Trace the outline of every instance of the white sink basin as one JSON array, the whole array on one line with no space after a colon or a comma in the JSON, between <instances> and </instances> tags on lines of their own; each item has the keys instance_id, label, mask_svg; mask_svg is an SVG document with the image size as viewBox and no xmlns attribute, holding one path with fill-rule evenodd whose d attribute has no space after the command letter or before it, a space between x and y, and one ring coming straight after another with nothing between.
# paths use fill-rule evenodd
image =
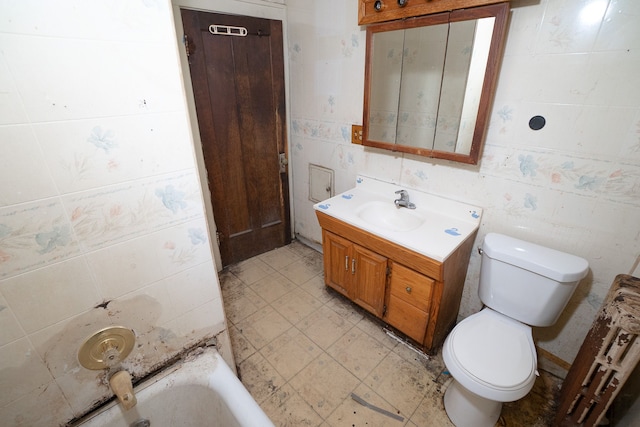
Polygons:
<instances>
[{"instance_id":1,"label":"white sink basin","mask_svg":"<svg viewBox=\"0 0 640 427\"><path fill-rule=\"evenodd\" d=\"M400 231L404 232L416 229L424 223L425 218L416 211L403 207L399 208L391 201L387 202L379 201L373 201L364 204L358 208L356 213L359 218L373 226L387 230L396 232Z\"/></svg>"},{"instance_id":2,"label":"white sink basin","mask_svg":"<svg viewBox=\"0 0 640 427\"><path fill-rule=\"evenodd\" d=\"M482 208L420 191L416 189L404 187L363 176L358 176L354 188L314 205L314 209L356 227L438 261L443 261L461 244L478 229L482 212ZM393 204L399 190L407 190L411 202L415 204L416 209L398 208Z\"/></svg>"}]
</instances>

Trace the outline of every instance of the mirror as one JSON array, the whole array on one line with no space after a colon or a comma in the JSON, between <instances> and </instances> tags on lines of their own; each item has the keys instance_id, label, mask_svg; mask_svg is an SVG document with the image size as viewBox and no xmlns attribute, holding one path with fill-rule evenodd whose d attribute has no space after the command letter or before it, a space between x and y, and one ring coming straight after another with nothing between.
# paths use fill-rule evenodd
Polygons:
<instances>
[{"instance_id":1,"label":"mirror","mask_svg":"<svg viewBox=\"0 0 640 427\"><path fill-rule=\"evenodd\" d=\"M484 138L505 30L509 7L507 2L477 8L458 10L399 21L370 25L367 30L364 112L363 123L363 145L473 164L477 164Z\"/></svg>"}]
</instances>

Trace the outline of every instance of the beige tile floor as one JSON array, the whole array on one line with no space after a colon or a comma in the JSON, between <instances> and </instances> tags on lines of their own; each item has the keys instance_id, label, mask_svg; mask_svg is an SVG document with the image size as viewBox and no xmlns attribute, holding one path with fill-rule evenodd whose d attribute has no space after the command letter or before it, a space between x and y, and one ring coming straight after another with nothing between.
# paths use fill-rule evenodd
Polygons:
<instances>
[{"instance_id":1,"label":"beige tile floor","mask_svg":"<svg viewBox=\"0 0 640 427\"><path fill-rule=\"evenodd\" d=\"M452 426L444 410L442 398L450 377L442 372L444 367L440 356L426 357L385 333L382 325L365 312L324 286L321 254L298 242L226 268L220 276L224 300L239 377L276 426L348 426ZM527 399L504 405L500 426L547 426L552 415L552 404L559 380L548 375L542 375ZM351 396L353 392L370 404L401 417L402 421L359 404Z\"/></svg>"}]
</instances>

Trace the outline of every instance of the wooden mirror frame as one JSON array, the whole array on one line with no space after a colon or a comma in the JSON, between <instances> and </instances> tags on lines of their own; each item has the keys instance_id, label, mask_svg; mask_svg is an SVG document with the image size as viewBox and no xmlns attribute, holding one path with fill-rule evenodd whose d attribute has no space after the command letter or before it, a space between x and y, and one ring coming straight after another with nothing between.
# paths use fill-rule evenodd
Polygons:
<instances>
[{"instance_id":1,"label":"wooden mirror frame","mask_svg":"<svg viewBox=\"0 0 640 427\"><path fill-rule=\"evenodd\" d=\"M433 158L444 159L469 164L477 164L480 156L487 128L502 52L506 32L509 9L509 2L501 3L425 16L369 25L366 32L365 76L363 122L363 145L383 149ZM495 17L495 20L476 121L469 154L450 152L412 146L369 140L369 118L372 66L372 49L373 35L380 32L412 28L428 25L440 24L444 22L456 22L491 17Z\"/></svg>"}]
</instances>

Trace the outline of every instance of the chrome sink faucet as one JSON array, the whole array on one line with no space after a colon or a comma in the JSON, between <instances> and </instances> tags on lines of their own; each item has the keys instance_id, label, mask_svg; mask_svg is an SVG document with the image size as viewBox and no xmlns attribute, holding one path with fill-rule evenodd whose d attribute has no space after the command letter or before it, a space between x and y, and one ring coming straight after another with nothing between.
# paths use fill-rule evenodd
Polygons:
<instances>
[{"instance_id":1,"label":"chrome sink faucet","mask_svg":"<svg viewBox=\"0 0 640 427\"><path fill-rule=\"evenodd\" d=\"M410 202L408 192L405 190L399 190L394 193L396 194L400 194L400 198L393 201L398 208L403 207L410 209L415 209L416 207L414 203Z\"/></svg>"}]
</instances>

